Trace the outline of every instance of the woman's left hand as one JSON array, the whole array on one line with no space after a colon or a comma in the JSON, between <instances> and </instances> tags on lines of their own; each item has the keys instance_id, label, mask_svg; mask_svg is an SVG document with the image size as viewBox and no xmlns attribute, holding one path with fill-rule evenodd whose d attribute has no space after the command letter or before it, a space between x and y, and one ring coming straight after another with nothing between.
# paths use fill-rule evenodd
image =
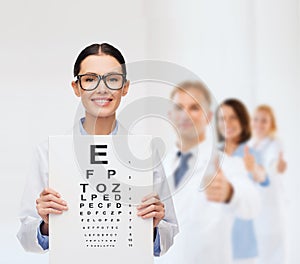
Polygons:
<instances>
[{"instance_id":1,"label":"woman's left hand","mask_svg":"<svg viewBox=\"0 0 300 264\"><path fill-rule=\"evenodd\" d=\"M157 193L153 193L148 195L142 199L142 203L138 206L137 207L138 213L136 214L144 219L153 218L153 223L154 227L158 227L157 226L161 220L165 217L165 210L164 205L161 201Z\"/></svg>"}]
</instances>

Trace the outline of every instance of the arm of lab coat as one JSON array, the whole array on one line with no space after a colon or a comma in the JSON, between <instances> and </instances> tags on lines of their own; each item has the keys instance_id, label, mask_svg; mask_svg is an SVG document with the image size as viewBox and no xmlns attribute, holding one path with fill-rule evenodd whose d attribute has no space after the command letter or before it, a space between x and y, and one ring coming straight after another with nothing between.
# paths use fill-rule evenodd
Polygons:
<instances>
[{"instance_id":1,"label":"arm of lab coat","mask_svg":"<svg viewBox=\"0 0 300 264\"><path fill-rule=\"evenodd\" d=\"M275 140L271 142L271 143L268 147L264 155L264 161L263 165L270 177L275 176L275 178L278 174L277 165L279 157L279 155L282 150L281 144L276 140ZM272 183L272 178L270 180Z\"/></svg>"},{"instance_id":2,"label":"arm of lab coat","mask_svg":"<svg viewBox=\"0 0 300 264\"><path fill-rule=\"evenodd\" d=\"M154 159L156 165L154 169L154 191L159 194L160 200L165 204L165 216L163 220L158 224L158 230L160 237L160 250L161 248L160 257L167 252L169 248L173 245L174 238L178 232L178 224L173 203L173 200L171 195L170 190L163 166L160 160L157 152L155 152L155 161Z\"/></svg>"},{"instance_id":3,"label":"arm of lab coat","mask_svg":"<svg viewBox=\"0 0 300 264\"><path fill-rule=\"evenodd\" d=\"M158 230L160 237L160 256L161 256L167 252L168 250L172 245L173 244L175 235L178 233L178 228L177 224L170 222L169 222L166 220L162 220L158 225Z\"/></svg>"},{"instance_id":4,"label":"arm of lab coat","mask_svg":"<svg viewBox=\"0 0 300 264\"><path fill-rule=\"evenodd\" d=\"M48 141L46 141L39 145L38 145L34 152L32 161L31 166L29 172L27 176L26 183L24 191L21 202L21 207L19 215L19 218L21 222L21 225L17 235L18 239L25 250L31 252L42 253L47 252L39 245L37 236L39 227L42 219L38 214L36 208L36 200L39 196L40 192L48 185Z\"/></svg>"}]
</instances>

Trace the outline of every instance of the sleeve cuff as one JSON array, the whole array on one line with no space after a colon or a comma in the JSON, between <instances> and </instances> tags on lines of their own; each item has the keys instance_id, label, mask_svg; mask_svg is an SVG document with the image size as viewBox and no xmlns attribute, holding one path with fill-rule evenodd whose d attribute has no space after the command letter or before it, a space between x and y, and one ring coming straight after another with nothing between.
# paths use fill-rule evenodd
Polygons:
<instances>
[{"instance_id":1,"label":"sleeve cuff","mask_svg":"<svg viewBox=\"0 0 300 264\"><path fill-rule=\"evenodd\" d=\"M228 203L226 203L224 204L228 211L229 210L234 211L238 204L239 199L239 195L238 194L235 186L231 183L232 187L232 194L231 198Z\"/></svg>"},{"instance_id":2,"label":"sleeve cuff","mask_svg":"<svg viewBox=\"0 0 300 264\"><path fill-rule=\"evenodd\" d=\"M265 187L269 186L270 184L270 180L267 174L265 181L260 183L260 186Z\"/></svg>"},{"instance_id":3,"label":"sleeve cuff","mask_svg":"<svg viewBox=\"0 0 300 264\"><path fill-rule=\"evenodd\" d=\"M154 232L155 237L154 244L154 256L160 256L161 251L160 244L160 236L159 231L157 227L155 227Z\"/></svg>"},{"instance_id":4,"label":"sleeve cuff","mask_svg":"<svg viewBox=\"0 0 300 264\"><path fill-rule=\"evenodd\" d=\"M43 223L43 221L41 221L41 222L37 229L37 237L39 245L44 249L42 250L46 250L49 249L49 236L43 235L41 233L41 229L40 231L41 226Z\"/></svg>"}]
</instances>

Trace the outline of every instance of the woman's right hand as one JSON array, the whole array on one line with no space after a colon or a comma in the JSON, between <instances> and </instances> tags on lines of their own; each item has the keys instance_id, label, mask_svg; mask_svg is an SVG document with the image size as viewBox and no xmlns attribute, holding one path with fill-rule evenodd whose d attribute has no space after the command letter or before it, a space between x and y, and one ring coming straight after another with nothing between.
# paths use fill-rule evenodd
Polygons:
<instances>
[{"instance_id":1,"label":"woman's right hand","mask_svg":"<svg viewBox=\"0 0 300 264\"><path fill-rule=\"evenodd\" d=\"M49 214L62 214L64 210L65 211L68 210L67 203L62 199L60 194L54 190L50 188L45 188L41 193L39 198L36 201L36 206L38 213L41 217L45 223L42 228L44 232L41 232L47 234L48 228L49 218Z\"/></svg>"},{"instance_id":2,"label":"woman's right hand","mask_svg":"<svg viewBox=\"0 0 300 264\"><path fill-rule=\"evenodd\" d=\"M249 173L251 173L255 182L262 183L266 181L267 175L265 169L261 166L256 163L255 158L250 152L248 146L245 146L244 151L244 156L243 158L246 169Z\"/></svg>"},{"instance_id":3,"label":"woman's right hand","mask_svg":"<svg viewBox=\"0 0 300 264\"><path fill-rule=\"evenodd\" d=\"M281 174L285 172L287 168L287 162L284 160L283 156L283 152L280 152L279 157L277 164L277 171Z\"/></svg>"},{"instance_id":4,"label":"woman's right hand","mask_svg":"<svg viewBox=\"0 0 300 264\"><path fill-rule=\"evenodd\" d=\"M244 154L243 158L245 167L248 172L253 173L255 169L256 164L254 156L250 153L249 147L246 145L244 148Z\"/></svg>"}]
</instances>

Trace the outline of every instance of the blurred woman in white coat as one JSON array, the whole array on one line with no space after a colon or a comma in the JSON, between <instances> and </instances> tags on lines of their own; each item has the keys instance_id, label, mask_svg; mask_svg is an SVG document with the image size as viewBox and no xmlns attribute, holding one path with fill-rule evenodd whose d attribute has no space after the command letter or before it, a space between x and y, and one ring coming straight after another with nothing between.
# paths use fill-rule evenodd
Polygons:
<instances>
[{"instance_id":1,"label":"blurred woman in white coat","mask_svg":"<svg viewBox=\"0 0 300 264\"><path fill-rule=\"evenodd\" d=\"M253 149L247 146L248 141L251 137L250 116L246 107L242 101L234 98L230 98L223 101L216 112L217 130L218 138L222 147L227 155L236 157L240 157L243 161L249 177L255 184L255 186L258 191L265 189L269 186L269 179L262 165L260 155ZM232 242L233 264L256 264L259 254L257 242L257 237L254 226L254 219L247 220L237 217L234 223L232 233Z\"/></svg>"},{"instance_id":2,"label":"blurred woman in white coat","mask_svg":"<svg viewBox=\"0 0 300 264\"><path fill-rule=\"evenodd\" d=\"M253 137L250 142L249 145L259 152L261 156L263 165L267 172L270 180L268 188L261 189L262 208L261 212L255 221L255 226L257 233L259 256L259 264L286 264L286 220L286 198L284 193L283 182L284 178L282 174L285 172L287 165L283 157L282 147L275 135L277 129L275 117L271 107L264 105L260 105L255 111L252 122Z\"/></svg>"}]
</instances>

